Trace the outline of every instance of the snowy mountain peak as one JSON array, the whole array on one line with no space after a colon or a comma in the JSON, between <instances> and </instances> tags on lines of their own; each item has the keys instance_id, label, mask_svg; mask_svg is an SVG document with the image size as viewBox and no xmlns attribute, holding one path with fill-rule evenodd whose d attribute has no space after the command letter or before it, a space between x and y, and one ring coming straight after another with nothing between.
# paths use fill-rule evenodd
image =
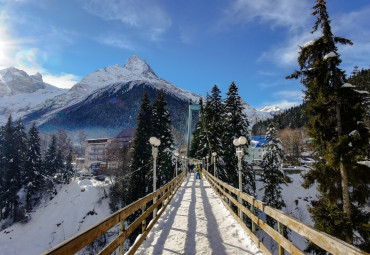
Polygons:
<instances>
[{"instance_id":1,"label":"snowy mountain peak","mask_svg":"<svg viewBox=\"0 0 370 255\"><path fill-rule=\"evenodd\" d=\"M266 106L259 109L259 111L263 112L267 112L272 114L273 115L277 114L281 112L281 109L277 106Z\"/></svg>"},{"instance_id":2,"label":"snowy mountain peak","mask_svg":"<svg viewBox=\"0 0 370 255\"><path fill-rule=\"evenodd\" d=\"M138 56L134 55L132 55L124 65L124 68L137 75L142 75L148 78L158 78L157 76L151 68L146 62L145 60L139 58Z\"/></svg>"},{"instance_id":3,"label":"snowy mountain peak","mask_svg":"<svg viewBox=\"0 0 370 255\"><path fill-rule=\"evenodd\" d=\"M38 72L34 75L30 75L30 77L39 81L43 82L43 80L42 75Z\"/></svg>"},{"instance_id":4,"label":"snowy mountain peak","mask_svg":"<svg viewBox=\"0 0 370 255\"><path fill-rule=\"evenodd\" d=\"M0 70L0 96L6 96L13 95L21 93L32 93L40 89L46 88L44 83L43 83L41 74L38 73L34 75L28 75L25 71L12 67Z\"/></svg>"}]
</instances>

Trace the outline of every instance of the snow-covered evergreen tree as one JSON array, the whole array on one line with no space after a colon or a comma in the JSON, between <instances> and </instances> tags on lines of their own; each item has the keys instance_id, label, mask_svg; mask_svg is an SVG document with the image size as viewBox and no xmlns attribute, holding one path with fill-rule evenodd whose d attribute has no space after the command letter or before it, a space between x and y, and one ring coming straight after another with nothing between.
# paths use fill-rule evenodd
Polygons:
<instances>
[{"instance_id":1,"label":"snow-covered evergreen tree","mask_svg":"<svg viewBox=\"0 0 370 255\"><path fill-rule=\"evenodd\" d=\"M67 156L66 159L66 161L63 169L61 178L63 182L68 184L70 180L73 176L74 175L74 171L72 163L72 151L70 151Z\"/></svg>"},{"instance_id":2,"label":"snow-covered evergreen tree","mask_svg":"<svg viewBox=\"0 0 370 255\"><path fill-rule=\"evenodd\" d=\"M53 177L58 171L57 152L57 148L56 139L55 135L52 135L50 143L48 147L48 149L45 156L44 167L44 171L45 175Z\"/></svg>"},{"instance_id":3,"label":"snow-covered evergreen tree","mask_svg":"<svg viewBox=\"0 0 370 255\"><path fill-rule=\"evenodd\" d=\"M64 169L64 159L61 148L58 148L57 151L55 163L56 167L57 178L55 178L59 181L62 181L62 177Z\"/></svg>"},{"instance_id":4,"label":"snow-covered evergreen tree","mask_svg":"<svg viewBox=\"0 0 370 255\"><path fill-rule=\"evenodd\" d=\"M207 139L209 144L208 145L208 150L207 155L211 158L212 152L216 152L221 155L223 155L222 135L224 132L224 127L223 122L225 114L225 109L224 105L222 101L221 92L216 84L212 89L211 93L207 100L207 103L205 111L207 135L208 135Z\"/></svg>"},{"instance_id":5,"label":"snow-covered evergreen tree","mask_svg":"<svg viewBox=\"0 0 370 255\"><path fill-rule=\"evenodd\" d=\"M35 122L29 131L27 143L27 145L24 177L25 179L26 201L26 206L28 211L32 209L34 200L38 201L38 197L34 197L44 184L44 177L42 174L42 161L41 154L39 133L36 127Z\"/></svg>"},{"instance_id":6,"label":"snow-covered evergreen tree","mask_svg":"<svg viewBox=\"0 0 370 255\"><path fill-rule=\"evenodd\" d=\"M282 184L286 184L285 176L280 167L285 155L284 151L282 147L280 139L276 136L276 130L272 123L271 123L268 128L265 139L267 142L266 147L266 152L263 156L263 172L261 177L263 184L264 195L262 200L268 205L274 208L278 209L282 209L285 205L281 192L282 190ZM267 217L267 223L273 227L276 221L270 217Z\"/></svg>"},{"instance_id":7,"label":"snow-covered evergreen tree","mask_svg":"<svg viewBox=\"0 0 370 255\"><path fill-rule=\"evenodd\" d=\"M153 133L152 128L152 108L150 104L149 96L146 92L143 96L141 105L137 120L137 127L135 137L133 144L131 172L129 188L129 194L127 204L133 202L151 192L152 192L152 177L148 174L152 169L152 165L148 163L150 163L152 159L151 150L151 146L149 140Z\"/></svg>"},{"instance_id":8,"label":"snow-covered evergreen tree","mask_svg":"<svg viewBox=\"0 0 370 255\"><path fill-rule=\"evenodd\" d=\"M219 155L222 157L224 164L224 171L220 171L220 179L238 188L238 173L237 158L235 152L235 147L233 144L233 140L242 136L248 138L245 147L248 147L250 143L250 139L248 130L249 122L246 115L244 114L241 99L238 93L238 89L235 83L232 82L227 93L227 96L224 102L225 106L225 117L223 122L224 130L222 134L223 149L223 154ZM243 187L244 191L251 195L255 195L255 176L251 167L248 163L243 161ZM246 149L244 154L248 153Z\"/></svg>"},{"instance_id":9,"label":"snow-covered evergreen tree","mask_svg":"<svg viewBox=\"0 0 370 255\"><path fill-rule=\"evenodd\" d=\"M370 197L370 182L369 167L357 163L369 156L369 131L364 124L365 108L361 94L348 83L344 71L339 68L341 61L338 51L337 44L353 44L350 40L332 35L331 24L324 0L316 0L313 15L317 17L312 33L321 30L321 35L301 48L298 60L300 70L293 73L289 78L299 78L306 88L305 99L307 106L305 113L309 116L308 135L313 138L316 162L305 178L304 186L309 187L317 182L321 196L318 200L313 202L310 211L316 228L355 245L370 252L370 233L368 223L370 219L370 215L365 209Z\"/></svg>"},{"instance_id":10,"label":"snow-covered evergreen tree","mask_svg":"<svg viewBox=\"0 0 370 255\"><path fill-rule=\"evenodd\" d=\"M168 111L166 107L167 103L163 90L159 91L153 104L152 113L153 132L153 136L157 137L161 142L160 146L158 147L157 174L158 174L157 179L157 187L160 187L164 184L171 180L174 176L174 166L172 161L173 141L173 136L171 130L171 125L170 116Z\"/></svg>"},{"instance_id":11,"label":"snow-covered evergreen tree","mask_svg":"<svg viewBox=\"0 0 370 255\"><path fill-rule=\"evenodd\" d=\"M22 186L21 169L21 165L22 165L19 148L19 144L16 144L18 138L15 133L20 131L20 129L16 130L16 129L12 124L12 118L10 115L4 128L4 132L3 137L4 141L3 148L3 169L4 179L1 192L0 191L3 207L5 208L3 217L10 217L13 221L17 220L17 215L19 203L17 193Z\"/></svg>"}]
</instances>

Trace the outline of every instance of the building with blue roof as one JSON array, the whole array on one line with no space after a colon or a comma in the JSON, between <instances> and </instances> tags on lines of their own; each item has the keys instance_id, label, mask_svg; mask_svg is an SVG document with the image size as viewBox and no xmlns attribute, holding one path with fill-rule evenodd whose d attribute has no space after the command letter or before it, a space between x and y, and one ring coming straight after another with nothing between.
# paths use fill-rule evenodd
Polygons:
<instances>
[{"instance_id":1,"label":"building with blue roof","mask_svg":"<svg viewBox=\"0 0 370 255\"><path fill-rule=\"evenodd\" d=\"M248 155L245 156L245 160L258 163L262 161L263 157L264 153L265 155L267 142L265 139L266 136L264 135L260 135L258 136L252 136L251 138L251 142L248 148Z\"/></svg>"}]
</instances>

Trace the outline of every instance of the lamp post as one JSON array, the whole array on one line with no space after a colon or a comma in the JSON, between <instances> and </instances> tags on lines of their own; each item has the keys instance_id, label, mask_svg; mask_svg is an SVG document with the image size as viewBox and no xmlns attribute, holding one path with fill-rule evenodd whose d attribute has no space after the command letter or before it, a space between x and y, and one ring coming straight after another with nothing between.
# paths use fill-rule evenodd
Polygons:
<instances>
[{"instance_id":1,"label":"lamp post","mask_svg":"<svg viewBox=\"0 0 370 255\"><path fill-rule=\"evenodd\" d=\"M215 152L212 153L214 165L214 175L217 179L216 172L216 159L217 153Z\"/></svg>"},{"instance_id":2,"label":"lamp post","mask_svg":"<svg viewBox=\"0 0 370 255\"><path fill-rule=\"evenodd\" d=\"M161 143L160 140L155 137L151 137L149 140L150 143L152 147L153 165L153 192L157 191L156 190L156 162L158 154L158 147L159 147ZM153 211L153 217L154 219L157 213L157 209L156 207ZM157 198L156 196L153 200L153 204L155 204L157 200Z\"/></svg>"},{"instance_id":3,"label":"lamp post","mask_svg":"<svg viewBox=\"0 0 370 255\"><path fill-rule=\"evenodd\" d=\"M175 175L177 178L178 168L178 161L179 153L177 152L174 153L176 160L176 162L175 173L176 171Z\"/></svg>"},{"instance_id":4,"label":"lamp post","mask_svg":"<svg viewBox=\"0 0 370 255\"><path fill-rule=\"evenodd\" d=\"M238 158L238 163L239 181L239 189L241 193L242 191L242 161L241 161L244 154L244 147L242 147L246 144L247 140L246 137L242 136L241 135L238 139L234 139L233 142L233 143L236 147L236 155ZM240 209L238 209L238 213L240 218L242 219L242 213ZM241 205L242 204L242 200L240 196L238 196L238 201Z\"/></svg>"}]
</instances>

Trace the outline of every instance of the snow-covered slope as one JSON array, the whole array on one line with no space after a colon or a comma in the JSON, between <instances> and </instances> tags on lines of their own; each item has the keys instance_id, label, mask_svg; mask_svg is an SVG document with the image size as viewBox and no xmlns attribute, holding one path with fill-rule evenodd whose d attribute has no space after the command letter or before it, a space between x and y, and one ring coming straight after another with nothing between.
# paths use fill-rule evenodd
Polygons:
<instances>
[{"instance_id":1,"label":"snow-covered slope","mask_svg":"<svg viewBox=\"0 0 370 255\"><path fill-rule=\"evenodd\" d=\"M159 78L145 61L134 55L122 66L117 64L115 65L96 70L95 72L89 74L78 83L72 87L69 91L46 102L36 110L43 112L43 115L36 121L38 125L40 125L53 117L57 113L66 108L76 104L84 100L93 92L98 89L100 89L116 83L125 83L133 81L139 81L136 83L140 85L140 81L151 85L157 89L162 89L171 94L185 100L190 100L197 101L200 96L191 92L180 88L169 82Z\"/></svg>"},{"instance_id":2,"label":"snow-covered slope","mask_svg":"<svg viewBox=\"0 0 370 255\"><path fill-rule=\"evenodd\" d=\"M68 238L98 222L110 215L108 200L104 188L108 193L108 188L107 184L93 180L85 180L79 181L73 181L69 184L62 187L54 198L46 203L40 205L36 212L31 214L31 219L27 224L17 223L0 232L0 254L29 254L27 255L39 254L56 245Z\"/></svg>"},{"instance_id":3,"label":"snow-covered slope","mask_svg":"<svg viewBox=\"0 0 370 255\"><path fill-rule=\"evenodd\" d=\"M259 109L258 110L262 112L267 112L271 114L272 115L280 114L283 111L277 106L266 106L264 107L263 107Z\"/></svg>"},{"instance_id":4,"label":"snow-covered slope","mask_svg":"<svg viewBox=\"0 0 370 255\"><path fill-rule=\"evenodd\" d=\"M7 120L10 114L15 119L22 117L26 114L31 112L38 105L49 99L61 94L67 90L58 88L44 82L40 73L33 75L28 75L27 72L11 67L6 69L0 70L0 125L4 124Z\"/></svg>"}]
</instances>

